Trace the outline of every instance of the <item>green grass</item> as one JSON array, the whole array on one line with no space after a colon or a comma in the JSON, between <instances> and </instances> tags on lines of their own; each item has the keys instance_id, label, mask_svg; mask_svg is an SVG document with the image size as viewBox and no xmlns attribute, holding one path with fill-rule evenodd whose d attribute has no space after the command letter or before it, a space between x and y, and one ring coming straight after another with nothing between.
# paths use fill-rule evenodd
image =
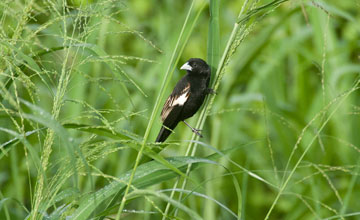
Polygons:
<instances>
[{"instance_id":1,"label":"green grass","mask_svg":"<svg viewBox=\"0 0 360 220\"><path fill-rule=\"evenodd\" d=\"M285 0L197 1L115 1L111 0L11 1L0 1L0 219L206 219L358 219L360 214L360 182L358 178L360 171L360 122L359 71L360 1ZM211 84L217 94L208 96L202 109L188 122L203 132L204 138L200 139L181 123L165 144L155 144L154 140L161 126L160 113L162 105L175 84L184 74L178 67L191 57L199 57L207 60L213 70Z\"/></svg>"}]
</instances>

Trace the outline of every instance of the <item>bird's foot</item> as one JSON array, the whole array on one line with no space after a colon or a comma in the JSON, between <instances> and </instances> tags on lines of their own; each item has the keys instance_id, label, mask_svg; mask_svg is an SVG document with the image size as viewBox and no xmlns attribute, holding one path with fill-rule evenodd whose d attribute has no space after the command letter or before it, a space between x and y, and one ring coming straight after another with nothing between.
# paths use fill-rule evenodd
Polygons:
<instances>
[{"instance_id":1,"label":"bird's foot","mask_svg":"<svg viewBox=\"0 0 360 220\"><path fill-rule=\"evenodd\" d=\"M200 137L202 138L203 137L201 133L200 134L201 129L197 129L192 127L185 121L183 121L192 131L194 133Z\"/></svg>"},{"instance_id":2,"label":"bird's foot","mask_svg":"<svg viewBox=\"0 0 360 220\"><path fill-rule=\"evenodd\" d=\"M204 136L199 132L203 131L200 129L192 128L192 132L196 134L197 135L202 138Z\"/></svg>"},{"instance_id":3,"label":"bird's foot","mask_svg":"<svg viewBox=\"0 0 360 220\"><path fill-rule=\"evenodd\" d=\"M206 90L207 94L215 94L216 95L217 94L216 91L211 88L207 88Z\"/></svg>"}]
</instances>

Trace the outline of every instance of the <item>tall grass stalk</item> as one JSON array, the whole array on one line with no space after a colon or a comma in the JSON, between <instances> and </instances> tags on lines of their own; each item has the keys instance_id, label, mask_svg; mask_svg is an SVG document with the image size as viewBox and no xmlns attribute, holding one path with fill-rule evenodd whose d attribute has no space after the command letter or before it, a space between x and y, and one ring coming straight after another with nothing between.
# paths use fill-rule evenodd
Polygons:
<instances>
[{"instance_id":1,"label":"tall grass stalk","mask_svg":"<svg viewBox=\"0 0 360 220\"><path fill-rule=\"evenodd\" d=\"M137 168L141 159L142 155L147 143L149 135L156 117L157 117L161 103L162 98L164 95L176 65L185 46L186 42L187 42L199 16L205 5L205 3L201 3L203 4L197 10L195 17L191 21L190 18L191 14L194 13L193 10L196 1L192 1L191 5L186 16L184 23L181 30L176 44L170 59L161 87L159 94L157 98L148 124L146 129L141 147L139 151L128 183L123 196L118 212L116 219L120 219L121 214L125 205L126 199L128 193Z\"/></svg>"},{"instance_id":2,"label":"tall grass stalk","mask_svg":"<svg viewBox=\"0 0 360 220\"><path fill-rule=\"evenodd\" d=\"M216 66L216 73L211 77L215 77L211 86L216 92L220 84L222 78L225 72L226 67L229 63L233 54L235 53L236 49L249 33L251 29L256 23L252 23L248 24L250 17L257 15L264 10L266 15L267 10L277 6L288 0L276 0L266 5L256 8L257 1L249 2L251 1L245 0L243 5L237 17L237 21L235 22L230 36L228 40L225 48L223 52L219 64L212 63L212 65ZM200 114L199 118L196 125L197 128L202 129L204 125L208 113L209 113L215 98L215 96L210 96L205 100L204 107ZM220 41L218 37L219 33L215 31L216 32L209 32L209 40L211 40L208 45L209 57L211 62L216 61L217 53L212 53L214 48L219 47ZM196 140L189 143L187 150L185 155L189 155L194 156L196 151L198 136L193 133L191 140ZM218 23L219 21L217 18L220 5L213 3L211 11L214 16L215 14L215 19L210 20L215 23L209 25L211 27L215 27L219 25ZM241 219L241 201L238 205L238 218ZM181 189L185 188L187 182L184 179ZM190 171L191 166L190 164L187 171L187 176ZM238 198L241 198L239 190L237 193ZM180 193L179 199L180 201L182 197ZM248 6L248 12L245 11ZM176 182L175 186L178 184Z\"/></svg>"},{"instance_id":3,"label":"tall grass stalk","mask_svg":"<svg viewBox=\"0 0 360 220\"><path fill-rule=\"evenodd\" d=\"M358 80L351 90L348 91L337 98L336 98L329 103L324 107L322 111L315 115L314 117L304 128L301 135L299 137L297 142L294 147L294 151L295 151L299 143L301 142L303 135L307 129L317 118L322 117L325 112L327 112L332 105L335 105L334 110L331 111L329 115L326 119L320 126L316 133L313 137L310 142L306 147L304 151L301 155L287 177L285 181L281 186L278 193L274 200L265 217L265 219L269 219L270 216L281 195L282 195L284 191L288 185L296 170L300 164L303 160L309 150L324 128L330 120L339 109L347 98L353 93L359 89L360 81L360 80ZM334 103L338 102L336 105Z\"/></svg>"}]
</instances>

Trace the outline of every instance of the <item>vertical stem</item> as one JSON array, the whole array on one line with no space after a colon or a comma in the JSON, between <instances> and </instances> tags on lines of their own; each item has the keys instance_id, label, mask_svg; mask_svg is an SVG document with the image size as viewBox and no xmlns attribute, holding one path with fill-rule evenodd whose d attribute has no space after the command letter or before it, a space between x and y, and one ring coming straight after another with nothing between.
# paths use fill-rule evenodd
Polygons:
<instances>
[{"instance_id":1,"label":"vertical stem","mask_svg":"<svg viewBox=\"0 0 360 220\"><path fill-rule=\"evenodd\" d=\"M127 196L135 174L135 172L138 166L144 150L146 144L151 130L153 126L155 119L160 107L161 102L160 101L164 95L165 91L173 73L175 68L174 66L180 58L181 53L185 47L185 44L189 38L190 35L199 16L205 5L204 3L200 6L196 15L194 19L190 22L190 18L196 1L193 1L190 7L179 36L168 65L165 77L162 83L160 92L158 96L147 127L142 144L137 156L134 167L133 169L126 188L116 217L117 220L120 219L120 216L124 208Z\"/></svg>"}]
</instances>

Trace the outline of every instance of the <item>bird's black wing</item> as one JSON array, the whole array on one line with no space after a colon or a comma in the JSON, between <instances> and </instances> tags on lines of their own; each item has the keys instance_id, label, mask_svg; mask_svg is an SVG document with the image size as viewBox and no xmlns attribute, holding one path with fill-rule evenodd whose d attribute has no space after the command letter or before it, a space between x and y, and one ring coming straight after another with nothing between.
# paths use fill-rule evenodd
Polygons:
<instances>
[{"instance_id":1,"label":"bird's black wing","mask_svg":"<svg viewBox=\"0 0 360 220\"><path fill-rule=\"evenodd\" d=\"M161 142L165 141L167 137L171 134L171 130L173 130L179 122L180 121L179 117L183 108L184 105L188 99L190 95L190 84L183 81L180 81L166 101L161 113L161 118L163 122L163 125L156 140L156 142Z\"/></svg>"},{"instance_id":2,"label":"bird's black wing","mask_svg":"<svg viewBox=\"0 0 360 220\"><path fill-rule=\"evenodd\" d=\"M169 123L165 123L172 119L177 119L177 118L183 107L190 95L190 84L186 83L184 87L180 90L177 89L179 88L175 88L173 92L168 98L166 101L161 113L161 118L166 127Z\"/></svg>"}]
</instances>

